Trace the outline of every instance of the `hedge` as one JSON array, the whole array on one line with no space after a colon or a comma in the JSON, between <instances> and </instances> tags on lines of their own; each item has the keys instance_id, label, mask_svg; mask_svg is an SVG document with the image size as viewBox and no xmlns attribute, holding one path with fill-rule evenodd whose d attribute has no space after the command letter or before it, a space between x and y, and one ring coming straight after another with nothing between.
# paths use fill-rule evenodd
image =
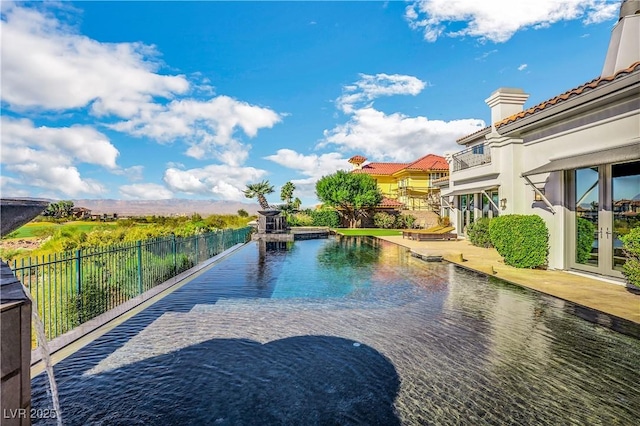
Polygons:
<instances>
[{"instance_id":1,"label":"hedge","mask_svg":"<svg viewBox=\"0 0 640 426\"><path fill-rule=\"evenodd\" d=\"M506 215L493 218L489 224L489 231L491 242L498 252L504 259L506 264L520 268L533 268L547 266L549 232L542 218L536 215Z\"/></svg>"},{"instance_id":2,"label":"hedge","mask_svg":"<svg viewBox=\"0 0 640 426\"><path fill-rule=\"evenodd\" d=\"M489 232L489 228L490 218L481 218L475 222L470 225L467 229L467 235L472 245L480 247L488 248L492 246L491 240Z\"/></svg>"},{"instance_id":3,"label":"hedge","mask_svg":"<svg viewBox=\"0 0 640 426\"><path fill-rule=\"evenodd\" d=\"M623 243L623 249L627 259L623 267L623 273L626 277L629 283L637 287L640 287L640 227L630 229L632 230L626 235L620 237L620 239Z\"/></svg>"},{"instance_id":4,"label":"hedge","mask_svg":"<svg viewBox=\"0 0 640 426\"><path fill-rule=\"evenodd\" d=\"M312 223L313 226L325 226L335 228L340 226L340 218L338 212L334 210L330 210L311 210L310 214L313 220Z\"/></svg>"}]
</instances>

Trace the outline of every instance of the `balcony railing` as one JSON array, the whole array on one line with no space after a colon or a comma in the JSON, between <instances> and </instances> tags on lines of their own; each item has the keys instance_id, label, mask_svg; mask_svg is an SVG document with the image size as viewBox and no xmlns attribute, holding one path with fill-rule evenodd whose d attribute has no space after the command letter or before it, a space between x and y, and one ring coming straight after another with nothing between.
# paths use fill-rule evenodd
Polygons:
<instances>
[{"instance_id":1,"label":"balcony railing","mask_svg":"<svg viewBox=\"0 0 640 426\"><path fill-rule=\"evenodd\" d=\"M479 144L471 147L457 153L452 156L452 164L454 172L486 164L491 163L491 157L490 146L487 144Z\"/></svg>"}]
</instances>

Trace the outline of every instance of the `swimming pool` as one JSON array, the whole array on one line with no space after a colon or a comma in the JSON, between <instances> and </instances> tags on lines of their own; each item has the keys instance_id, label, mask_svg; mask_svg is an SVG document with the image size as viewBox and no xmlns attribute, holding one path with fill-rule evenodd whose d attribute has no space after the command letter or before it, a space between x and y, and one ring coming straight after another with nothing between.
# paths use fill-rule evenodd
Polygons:
<instances>
[{"instance_id":1,"label":"swimming pool","mask_svg":"<svg viewBox=\"0 0 640 426\"><path fill-rule=\"evenodd\" d=\"M376 239L350 237L270 245L252 242L55 366L65 424L160 424L261 424L516 424L520 425L561 424L634 424L640 414L640 373L637 368L640 341L578 318L564 302L444 263L428 263L412 257L406 248ZM50 407L44 374L33 378L33 409Z\"/></svg>"}]
</instances>

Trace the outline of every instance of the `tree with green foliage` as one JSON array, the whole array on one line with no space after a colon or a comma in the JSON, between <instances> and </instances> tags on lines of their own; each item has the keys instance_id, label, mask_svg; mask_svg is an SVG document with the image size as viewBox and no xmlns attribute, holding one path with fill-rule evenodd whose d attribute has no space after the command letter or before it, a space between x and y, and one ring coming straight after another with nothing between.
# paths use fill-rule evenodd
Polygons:
<instances>
[{"instance_id":1,"label":"tree with green foliage","mask_svg":"<svg viewBox=\"0 0 640 426\"><path fill-rule=\"evenodd\" d=\"M249 213L244 209L240 209L237 211L237 215L240 217L248 217L249 215Z\"/></svg>"},{"instance_id":2,"label":"tree with green foliage","mask_svg":"<svg viewBox=\"0 0 640 426\"><path fill-rule=\"evenodd\" d=\"M258 202L260 206L263 210L269 210L270 208L265 196L269 194L274 192L274 187L270 185L269 181L261 181L263 182L252 184L246 184L247 189L243 191L246 198L257 198Z\"/></svg>"},{"instance_id":3,"label":"tree with green foliage","mask_svg":"<svg viewBox=\"0 0 640 426\"><path fill-rule=\"evenodd\" d=\"M74 204L71 200L62 200L61 201L50 203L47 207L43 213L43 216L47 216L59 218L63 218L71 216L73 212Z\"/></svg>"},{"instance_id":4,"label":"tree with green foliage","mask_svg":"<svg viewBox=\"0 0 640 426\"><path fill-rule=\"evenodd\" d=\"M299 210L301 205L301 200L297 197L293 200L292 204L294 208L294 209Z\"/></svg>"},{"instance_id":5,"label":"tree with green foliage","mask_svg":"<svg viewBox=\"0 0 640 426\"><path fill-rule=\"evenodd\" d=\"M370 175L351 173L341 170L331 175L323 176L316 184L316 195L321 202L338 210L340 214L347 218L350 228L356 227L358 219L368 214L367 210L372 208L378 205L382 199L382 195L374 179Z\"/></svg>"},{"instance_id":6,"label":"tree with green foliage","mask_svg":"<svg viewBox=\"0 0 640 426\"><path fill-rule=\"evenodd\" d=\"M282 186L281 191L281 200L288 204L292 204L293 195L294 189L295 191L295 186L292 182L288 181Z\"/></svg>"}]
</instances>

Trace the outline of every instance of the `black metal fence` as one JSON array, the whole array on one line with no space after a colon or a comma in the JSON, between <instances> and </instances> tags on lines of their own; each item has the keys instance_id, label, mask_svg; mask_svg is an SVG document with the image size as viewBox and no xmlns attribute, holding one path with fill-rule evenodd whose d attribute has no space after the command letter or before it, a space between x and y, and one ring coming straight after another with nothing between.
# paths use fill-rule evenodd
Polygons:
<instances>
[{"instance_id":1,"label":"black metal fence","mask_svg":"<svg viewBox=\"0 0 640 426\"><path fill-rule=\"evenodd\" d=\"M187 237L166 237L74 251L39 257L22 259L19 263L14 260L12 269L16 276L29 290L37 306L48 339L54 338L152 288L205 260L209 259L236 244L248 241L251 231L250 227L238 229L230 229Z\"/></svg>"}]
</instances>

